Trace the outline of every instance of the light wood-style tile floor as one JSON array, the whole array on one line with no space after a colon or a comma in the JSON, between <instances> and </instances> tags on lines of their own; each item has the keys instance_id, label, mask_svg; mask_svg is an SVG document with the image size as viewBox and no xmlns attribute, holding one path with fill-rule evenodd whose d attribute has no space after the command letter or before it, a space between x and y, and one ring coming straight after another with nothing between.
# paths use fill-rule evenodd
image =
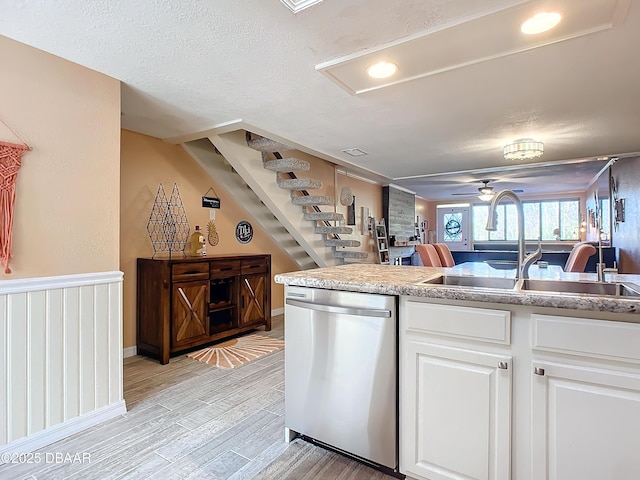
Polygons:
<instances>
[{"instance_id":1,"label":"light wood-style tile floor","mask_svg":"<svg viewBox=\"0 0 640 480\"><path fill-rule=\"evenodd\" d=\"M284 434L284 351L279 351L235 369L222 370L182 356L172 358L168 365L161 365L155 360L141 356L127 358L124 362L124 394L128 413L41 449L38 453L50 455L88 453L91 461L85 463L0 465L1 479L156 479L199 479L210 478L249 479L285 449ZM268 333L259 328L256 333L283 339L283 315L273 317L273 329Z\"/></svg>"},{"instance_id":2,"label":"light wood-style tile floor","mask_svg":"<svg viewBox=\"0 0 640 480\"><path fill-rule=\"evenodd\" d=\"M182 356L172 358L168 365L161 365L155 360L140 356L124 359L124 395L127 405L127 413L41 449L41 455L79 454L88 453L91 461L82 463L23 465L0 465L0 479L84 479L159 479L250 479L287 448L284 438L284 351L279 351L235 369L227 370L219 369ZM273 330L255 332L283 339L283 315L273 317Z\"/></svg>"}]
</instances>

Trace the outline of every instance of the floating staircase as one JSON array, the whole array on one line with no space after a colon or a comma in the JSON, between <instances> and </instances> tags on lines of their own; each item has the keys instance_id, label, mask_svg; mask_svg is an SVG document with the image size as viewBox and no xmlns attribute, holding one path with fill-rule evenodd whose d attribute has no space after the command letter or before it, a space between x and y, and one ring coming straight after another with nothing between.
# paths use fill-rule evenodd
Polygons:
<instances>
[{"instance_id":1,"label":"floating staircase","mask_svg":"<svg viewBox=\"0 0 640 480\"><path fill-rule=\"evenodd\" d=\"M309 192L323 187L320 181L296 177L296 173L308 171L310 167L308 162L294 158L283 158L278 152L291 148L262 137L250 138L251 148L247 143L247 136L245 130L234 130L183 143L183 147L190 155L229 195L233 196L244 209L302 270L351 262L366 258L368 253L349 250L361 246L359 241L339 238L341 234L349 234L353 229L344 226L344 216L334 211L334 198L320 195L310 195Z\"/></svg>"},{"instance_id":2,"label":"floating staircase","mask_svg":"<svg viewBox=\"0 0 640 480\"><path fill-rule=\"evenodd\" d=\"M311 195L307 190L317 190L322 188L322 182L318 180L309 178L300 178L296 177L296 172L307 172L310 168L310 164L306 161L291 157L282 157L281 152L289 151L293 148L276 141L246 132L247 146L262 153L263 168L274 172L276 176L276 184L281 188L290 191L290 200L293 205L301 206L303 219L312 222L316 234L322 235L324 245L330 248L338 263L345 263L346 259L353 260L368 258L368 253L355 250L346 250L346 248L359 247L362 242L355 240L340 239L340 234L353 234L353 228L344 226L345 220L342 214L332 211L322 211L321 207L334 207L335 198L321 195Z\"/></svg>"},{"instance_id":3,"label":"floating staircase","mask_svg":"<svg viewBox=\"0 0 640 480\"><path fill-rule=\"evenodd\" d=\"M228 163L222 155L218 153L209 139L205 138L184 143L183 147L200 166L227 192L234 197L238 204L244 207L254 220L283 250L298 266L302 270L315 268L319 265L284 227L281 221L276 218L271 211Z\"/></svg>"}]
</instances>

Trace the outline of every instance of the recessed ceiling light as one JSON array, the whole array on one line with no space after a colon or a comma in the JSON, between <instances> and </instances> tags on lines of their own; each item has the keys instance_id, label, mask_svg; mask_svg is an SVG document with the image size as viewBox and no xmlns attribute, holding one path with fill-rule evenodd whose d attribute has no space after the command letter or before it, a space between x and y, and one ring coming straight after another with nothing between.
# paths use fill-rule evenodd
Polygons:
<instances>
[{"instance_id":1,"label":"recessed ceiling light","mask_svg":"<svg viewBox=\"0 0 640 480\"><path fill-rule=\"evenodd\" d=\"M380 79L387 78L395 74L398 70L398 66L394 63L382 61L372 65L367 68L367 72L370 77Z\"/></svg>"},{"instance_id":2,"label":"recessed ceiling light","mask_svg":"<svg viewBox=\"0 0 640 480\"><path fill-rule=\"evenodd\" d=\"M541 12L526 20L521 26L522 33L532 35L542 33L551 29L557 25L561 20L561 15L556 12Z\"/></svg>"},{"instance_id":3,"label":"recessed ceiling light","mask_svg":"<svg viewBox=\"0 0 640 480\"><path fill-rule=\"evenodd\" d=\"M341 151L345 153L352 156L363 156L368 154L364 151L358 148L348 148L350 149L345 149Z\"/></svg>"}]
</instances>

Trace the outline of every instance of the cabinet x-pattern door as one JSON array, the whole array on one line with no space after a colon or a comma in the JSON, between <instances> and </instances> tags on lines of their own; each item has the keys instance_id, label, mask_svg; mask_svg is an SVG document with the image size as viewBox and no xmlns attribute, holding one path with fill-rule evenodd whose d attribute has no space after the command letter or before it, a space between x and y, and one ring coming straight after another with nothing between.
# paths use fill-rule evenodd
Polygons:
<instances>
[{"instance_id":1,"label":"cabinet x-pattern door","mask_svg":"<svg viewBox=\"0 0 640 480\"><path fill-rule=\"evenodd\" d=\"M247 276L242 278L241 289L241 317L240 319L241 325L245 325L257 322L263 320L265 316L266 282L267 280L265 275L257 275L253 276Z\"/></svg>"},{"instance_id":2,"label":"cabinet x-pattern door","mask_svg":"<svg viewBox=\"0 0 640 480\"><path fill-rule=\"evenodd\" d=\"M208 281L195 281L175 284L172 297L173 313L172 317L174 323L172 330L174 336L173 340L175 345L188 344L205 336L208 336L207 322L208 304Z\"/></svg>"}]
</instances>

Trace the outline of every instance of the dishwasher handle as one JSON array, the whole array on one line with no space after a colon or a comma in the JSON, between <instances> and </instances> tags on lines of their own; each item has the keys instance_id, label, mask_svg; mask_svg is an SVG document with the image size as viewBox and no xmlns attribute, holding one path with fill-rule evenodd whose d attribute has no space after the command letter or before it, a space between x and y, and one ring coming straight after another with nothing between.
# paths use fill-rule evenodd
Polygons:
<instances>
[{"instance_id":1,"label":"dishwasher handle","mask_svg":"<svg viewBox=\"0 0 640 480\"><path fill-rule=\"evenodd\" d=\"M321 304L309 301L287 298L286 300L286 304L312 310L333 313L370 317L391 318L392 314L391 310L379 309L371 309L351 307L346 307L334 305Z\"/></svg>"}]
</instances>

